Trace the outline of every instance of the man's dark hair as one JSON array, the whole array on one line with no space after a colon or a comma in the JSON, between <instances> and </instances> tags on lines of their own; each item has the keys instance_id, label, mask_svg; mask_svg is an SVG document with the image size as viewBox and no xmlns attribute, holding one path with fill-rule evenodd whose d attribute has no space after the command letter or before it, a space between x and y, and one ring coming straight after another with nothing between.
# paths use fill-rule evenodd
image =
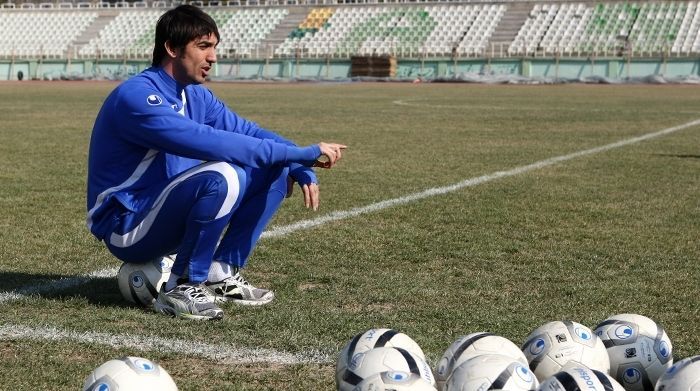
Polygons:
<instances>
[{"instance_id":1,"label":"man's dark hair","mask_svg":"<svg viewBox=\"0 0 700 391\"><path fill-rule=\"evenodd\" d=\"M155 46L153 50L152 66L158 66L166 55L165 43L169 40L171 49L183 49L188 43L197 38L205 35L214 34L219 42L220 40L220 35L215 22L210 16L195 6L189 5L181 5L164 13L159 19L156 26L155 39Z\"/></svg>"}]
</instances>

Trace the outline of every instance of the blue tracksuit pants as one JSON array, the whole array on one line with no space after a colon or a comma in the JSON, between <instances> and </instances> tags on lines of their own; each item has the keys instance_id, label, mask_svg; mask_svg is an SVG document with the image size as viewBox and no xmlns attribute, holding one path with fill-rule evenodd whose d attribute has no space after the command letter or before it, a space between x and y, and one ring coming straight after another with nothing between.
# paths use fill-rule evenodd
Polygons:
<instances>
[{"instance_id":1,"label":"blue tracksuit pants","mask_svg":"<svg viewBox=\"0 0 700 391\"><path fill-rule=\"evenodd\" d=\"M126 262L143 262L169 254L178 253L171 272L181 276L188 273L191 282L200 283L207 279L209 268L213 260L222 261L236 267L243 267L265 227L281 204L286 194L288 168L279 166L258 169L249 167L243 168L225 162L208 162L187 170L169 181L155 185L145 191L144 199L151 200L136 212L124 211L120 214L116 228L105 239L108 249L118 258Z\"/></svg>"}]
</instances>

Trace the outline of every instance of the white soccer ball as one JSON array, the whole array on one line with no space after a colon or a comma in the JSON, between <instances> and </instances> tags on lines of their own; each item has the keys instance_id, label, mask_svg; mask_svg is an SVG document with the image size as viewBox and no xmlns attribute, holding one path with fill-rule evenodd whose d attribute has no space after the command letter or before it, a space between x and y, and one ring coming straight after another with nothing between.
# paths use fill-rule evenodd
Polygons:
<instances>
[{"instance_id":1,"label":"white soccer ball","mask_svg":"<svg viewBox=\"0 0 700 391\"><path fill-rule=\"evenodd\" d=\"M395 391L436 391L436 388L427 380L417 374L398 371L386 371L369 376L360 382L352 391L384 391L388 390Z\"/></svg>"},{"instance_id":2,"label":"white soccer ball","mask_svg":"<svg viewBox=\"0 0 700 391\"><path fill-rule=\"evenodd\" d=\"M355 335L342 349L338 357L336 365L336 383L340 384L341 379L344 374L348 364L357 353L362 353L378 347L396 347L404 349L414 354L425 361L425 356L419 345L411 338L407 335L392 329L384 328L377 328Z\"/></svg>"},{"instance_id":3,"label":"white soccer ball","mask_svg":"<svg viewBox=\"0 0 700 391\"><path fill-rule=\"evenodd\" d=\"M584 365L576 363L569 363L562 368L562 370L545 380L539 386L538 391L579 391L583 390L594 391L626 391L617 381L607 374L597 370L588 368Z\"/></svg>"},{"instance_id":4,"label":"white soccer ball","mask_svg":"<svg viewBox=\"0 0 700 391\"><path fill-rule=\"evenodd\" d=\"M473 357L484 354L498 354L507 356L516 360L528 366L527 358L516 344L506 338L487 332L478 332L459 337L446 350L438 363L435 373L436 381L439 390L442 390L445 382L454 369L464 362Z\"/></svg>"},{"instance_id":5,"label":"white soccer ball","mask_svg":"<svg viewBox=\"0 0 700 391\"><path fill-rule=\"evenodd\" d=\"M388 347L379 347L364 352L356 353L348 363L347 367L338 379L337 386L339 391L351 391L364 380L375 374L383 372L401 372L418 375L434 386L435 382L430 366L420 357L402 348Z\"/></svg>"},{"instance_id":6,"label":"white soccer ball","mask_svg":"<svg viewBox=\"0 0 700 391\"><path fill-rule=\"evenodd\" d=\"M589 328L576 322L568 321L553 321L536 328L527 338L522 350L528 360L530 368L536 375L539 381L543 381L561 370L563 366L572 361L583 364L590 368L609 373L610 361L603 341Z\"/></svg>"},{"instance_id":7,"label":"white soccer ball","mask_svg":"<svg viewBox=\"0 0 700 391\"><path fill-rule=\"evenodd\" d=\"M667 369L663 375L658 380L656 384L655 391L700 391L700 355L680 360Z\"/></svg>"},{"instance_id":8,"label":"white soccer ball","mask_svg":"<svg viewBox=\"0 0 700 391\"><path fill-rule=\"evenodd\" d=\"M108 391L112 390L125 391L140 391L144 390L163 391L177 391L177 387L175 383L168 373L159 365L149 360L138 357L125 357L123 358L110 360L99 366L88 375L83 384L83 391Z\"/></svg>"},{"instance_id":9,"label":"white soccer ball","mask_svg":"<svg viewBox=\"0 0 700 391\"><path fill-rule=\"evenodd\" d=\"M627 391L646 390L651 390L659 378L673 363L671 341L662 327L652 320L644 316L636 314L620 314L609 317L598 325L594 331L605 344L610 360L610 373Z\"/></svg>"},{"instance_id":10,"label":"white soccer ball","mask_svg":"<svg viewBox=\"0 0 700 391\"><path fill-rule=\"evenodd\" d=\"M539 384L537 377L527 366L516 359L496 354L484 354L469 359L455 368L445 383L444 391L502 390L510 390L514 391L535 390Z\"/></svg>"},{"instance_id":11,"label":"white soccer ball","mask_svg":"<svg viewBox=\"0 0 700 391\"><path fill-rule=\"evenodd\" d=\"M168 280L174 260L168 256L141 264L124 262L120 268L117 276L119 289L124 298L130 302L145 306L151 306L158 294L159 286Z\"/></svg>"}]
</instances>

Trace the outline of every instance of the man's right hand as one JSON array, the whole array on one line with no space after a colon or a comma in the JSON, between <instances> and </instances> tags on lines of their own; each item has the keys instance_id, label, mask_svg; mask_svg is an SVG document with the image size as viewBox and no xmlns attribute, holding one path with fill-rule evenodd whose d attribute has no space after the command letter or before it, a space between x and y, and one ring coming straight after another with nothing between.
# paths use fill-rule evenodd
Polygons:
<instances>
[{"instance_id":1,"label":"man's right hand","mask_svg":"<svg viewBox=\"0 0 700 391\"><path fill-rule=\"evenodd\" d=\"M348 147L342 144L321 142L317 145L319 145L321 153L313 167L318 167L328 169L332 167L341 159L342 155L342 151Z\"/></svg>"}]
</instances>

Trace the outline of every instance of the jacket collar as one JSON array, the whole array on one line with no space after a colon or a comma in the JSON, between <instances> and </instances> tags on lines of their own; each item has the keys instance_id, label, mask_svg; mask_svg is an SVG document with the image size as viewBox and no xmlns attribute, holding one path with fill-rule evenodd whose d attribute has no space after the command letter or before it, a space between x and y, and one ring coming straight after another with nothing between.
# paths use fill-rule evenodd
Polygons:
<instances>
[{"instance_id":1,"label":"jacket collar","mask_svg":"<svg viewBox=\"0 0 700 391\"><path fill-rule=\"evenodd\" d=\"M175 96L180 97L183 91L186 86L179 83L161 67L155 67L151 68L156 72L160 80L167 89L169 91L173 92Z\"/></svg>"}]
</instances>

